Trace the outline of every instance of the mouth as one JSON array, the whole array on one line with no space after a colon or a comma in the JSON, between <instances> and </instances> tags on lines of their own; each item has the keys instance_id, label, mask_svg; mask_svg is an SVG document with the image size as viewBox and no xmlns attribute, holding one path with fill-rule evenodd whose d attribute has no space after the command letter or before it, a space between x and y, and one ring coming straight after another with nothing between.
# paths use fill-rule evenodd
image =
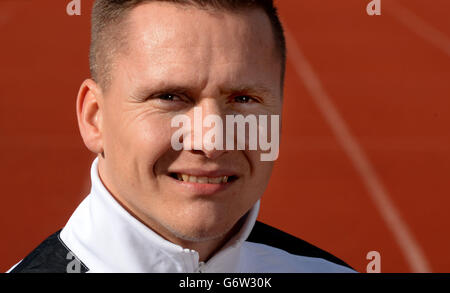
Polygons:
<instances>
[{"instance_id":1,"label":"mouth","mask_svg":"<svg viewBox=\"0 0 450 293\"><path fill-rule=\"evenodd\" d=\"M238 177L234 175L228 176L218 176L214 177L208 176L195 176L190 174L178 173L169 173L169 176L174 179L183 182L193 183L206 184L211 184L220 185L235 182L238 178Z\"/></svg>"}]
</instances>

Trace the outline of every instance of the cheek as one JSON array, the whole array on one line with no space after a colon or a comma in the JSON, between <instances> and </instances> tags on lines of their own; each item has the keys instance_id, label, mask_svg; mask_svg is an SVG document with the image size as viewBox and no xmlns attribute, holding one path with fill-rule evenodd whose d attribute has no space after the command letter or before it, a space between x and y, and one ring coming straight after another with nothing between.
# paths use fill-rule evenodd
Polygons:
<instances>
[{"instance_id":1,"label":"cheek","mask_svg":"<svg viewBox=\"0 0 450 293\"><path fill-rule=\"evenodd\" d=\"M154 167L157 163L167 152L171 150L171 134L172 130L170 126L170 121L156 117L152 117L138 122L130 133L128 139L131 144L134 144L136 160L140 161L148 167Z\"/></svg>"},{"instance_id":2,"label":"cheek","mask_svg":"<svg viewBox=\"0 0 450 293\"><path fill-rule=\"evenodd\" d=\"M170 120L156 116L143 116L139 118L130 118L124 117L111 120L105 130L105 154L111 156L120 165L136 164L140 168L147 168L154 165L158 159L160 157L171 148L171 133Z\"/></svg>"},{"instance_id":3,"label":"cheek","mask_svg":"<svg viewBox=\"0 0 450 293\"><path fill-rule=\"evenodd\" d=\"M273 169L274 163L273 161L261 161L261 156L262 152L258 151L251 151L246 153L251 163L251 170L250 183L248 188L257 190L261 192L264 191L269 180Z\"/></svg>"}]
</instances>

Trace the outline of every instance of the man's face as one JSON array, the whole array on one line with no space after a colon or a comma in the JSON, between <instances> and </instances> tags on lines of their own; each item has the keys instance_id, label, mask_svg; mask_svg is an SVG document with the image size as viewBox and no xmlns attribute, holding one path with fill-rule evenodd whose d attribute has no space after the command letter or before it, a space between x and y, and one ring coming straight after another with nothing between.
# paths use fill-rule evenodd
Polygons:
<instances>
[{"instance_id":1,"label":"man's face","mask_svg":"<svg viewBox=\"0 0 450 293\"><path fill-rule=\"evenodd\" d=\"M100 103L102 143L105 156L99 160L100 176L110 192L138 218L167 238L197 241L218 238L228 232L262 195L268 183L274 162L260 161L260 151L236 150L223 151L202 149L175 151L171 145L171 136L178 129L170 127L173 116L186 114L193 120L194 107L202 107L203 117L214 113L225 119L225 115L281 115L281 62L276 49L270 22L264 12L256 9L238 13L202 10L197 8L160 2L151 2L134 8L128 17L128 49L116 56L111 85L103 95ZM186 182L176 179L181 174L220 178L228 175L228 183L214 184Z\"/></svg>"}]
</instances>

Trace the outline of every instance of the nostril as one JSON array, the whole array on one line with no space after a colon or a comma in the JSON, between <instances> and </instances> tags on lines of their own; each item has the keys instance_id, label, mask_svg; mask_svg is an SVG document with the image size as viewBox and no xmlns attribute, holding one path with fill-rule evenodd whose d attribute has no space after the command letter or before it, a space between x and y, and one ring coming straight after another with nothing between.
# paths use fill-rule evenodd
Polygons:
<instances>
[{"instance_id":1,"label":"nostril","mask_svg":"<svg viewBox=\"0 0 450 293\"><path fill-rule=\"evenodd\" d=\"M222 155L228 152L229 151L224 150L212 149L214 150L200 149L191 149L193 150L189 150L192 154L199 155L200 155L207 158L212 160L216 159Z\"/></svg>"}]
</instances>

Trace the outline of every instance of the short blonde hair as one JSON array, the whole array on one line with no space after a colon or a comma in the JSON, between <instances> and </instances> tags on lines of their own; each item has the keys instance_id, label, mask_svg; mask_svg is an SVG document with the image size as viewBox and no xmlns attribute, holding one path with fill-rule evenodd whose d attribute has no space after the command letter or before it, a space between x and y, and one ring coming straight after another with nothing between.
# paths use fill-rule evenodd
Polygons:
<instances>
[{"instance_id":1,"label":"short blonde hair","mask_svg":"<svg viewBox=\"0 0 450 293\"><path fill-rule=\"evenodd\" d=\"M283 81L284 77L286 58L286 43L283 28L278 16L277 11L272 0L96 0L93 7L91 21L91 37L90 54L89 58L91 75L94 80L104 89L108 88L111 81L111 70L116 53L124 49L127 43L127 33L125 29L126 25L125 21L129 11L140 4L153 1L158 1L174 3L184 5L192 5L201 8L209 8L230 11L240 11L244 9L263 9L266 13L270 20L273 28L275 42L280 54L282 65L282 75L281 80Z\"/></svg>"}]
</instances>

